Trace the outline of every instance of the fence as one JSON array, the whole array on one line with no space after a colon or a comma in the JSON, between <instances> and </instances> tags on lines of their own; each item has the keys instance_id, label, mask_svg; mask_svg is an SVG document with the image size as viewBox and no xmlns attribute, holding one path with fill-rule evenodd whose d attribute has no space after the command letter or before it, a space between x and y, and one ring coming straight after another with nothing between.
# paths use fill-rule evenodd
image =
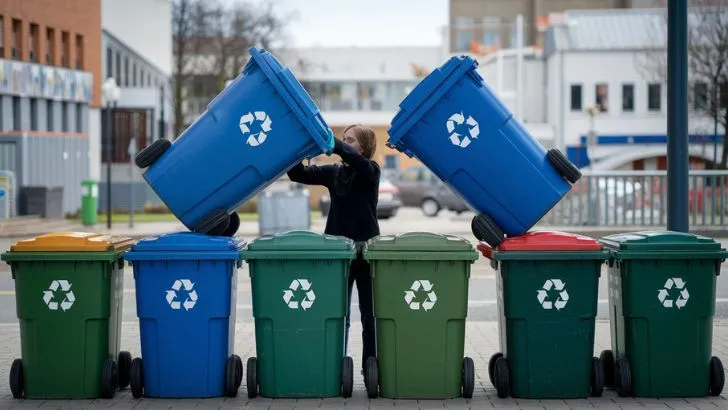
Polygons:
<instances>
[{"instance_id":1,"label":"fence","mask_svg":"<svg viewBox=\"0 0 728 410\"><path fill-rule=\"evenodd\" d=\"M582 178L572 189L539 223L540 225L563 226L647 226L664 227L667 223L667 171L584 171ZM728 190L726 186L728 179L728 170L697 170L689 172L689 222L691 227L723 227L728 225Z\"/></svg>"}]
</instances>

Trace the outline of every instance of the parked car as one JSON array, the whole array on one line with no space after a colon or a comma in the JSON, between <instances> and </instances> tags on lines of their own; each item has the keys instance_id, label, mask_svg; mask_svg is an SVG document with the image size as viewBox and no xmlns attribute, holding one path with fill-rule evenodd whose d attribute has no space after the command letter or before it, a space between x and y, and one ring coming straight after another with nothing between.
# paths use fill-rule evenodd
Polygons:
<instances>
[{"instance_id":1,"label":"parked car","mask_svg":"<svg viewBox=\"0 0 728 410\"><path fill-rule=\"evenodd\" d=\"M424 166L413 166L400 173L392 177L394 185L399 189L402 202L404 206L420 207L426 216L435 217L443 209L461 213L470 209L468 205L433 173L429 169Z\"/></svg>"},{"instance_id":2,"label":"parked car","mask_svg":"<svg viewBox=\"0 0 728 410\"><path fill-rule=\"evenodd\" d=\"M442 209L453 211L460 214L471 209L462 198L461 198L446 185L444 183L440 183L428 190L421 202L420 206L424 214L429 217L436 217Z\"/></svg>"},{"instance_id":3,"label":"parked car","mask_svg":"<svg viewBox=\"0 0 728 410\"><path fill-rule=\"evenodd\" d=\"M386 178L380 178L379 193L377 208L377 219L388 219L395 216L402 205L399 195L399 189ZM327 217L330 207L330 197L327 193L320 198L319 202L321 213L323 217Z\"/></svg>"}]
</instances>

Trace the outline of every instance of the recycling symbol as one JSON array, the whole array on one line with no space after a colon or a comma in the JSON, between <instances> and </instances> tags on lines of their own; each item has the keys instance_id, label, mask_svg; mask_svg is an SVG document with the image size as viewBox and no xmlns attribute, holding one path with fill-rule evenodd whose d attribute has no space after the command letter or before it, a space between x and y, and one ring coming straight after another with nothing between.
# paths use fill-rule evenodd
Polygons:
<instances>
[{"instance_id":1,"label":"recycling symbol","mask_svg":"<svg viewBox=\"0 0 728 410\"><path fill-rule=\"evenodd\" d=\"M64 311L70 310L75 301L75 296L71 288L72 284L66 280L53 280L48 289L43 292L43 300L44 302L50 310L58 310L59 306ZM60 303L55 299L55 293L60 290L64 295Z\"/></svg>"},{"instance_id":2,"label":"recycling symbol","mask_svg":"<svg viewBox=\"0 0 728 410\"><path fill-rule=\"evenodd\" d=\"M179 279L174 282L171 289L166 291L166 299L171 308L178 311L182 306L187 312L194 307L198 299L198 295L194 289L194 283L188 279ZM183 289L183 290L187 292L187 296L183 302L179 301L177 292Z\"/></svg>"},{"instance_id":3,"label":"recycling symbol","mask_svg":"<svg viewBox=\"0 0 728 410\"><path fill-rule=\"evenodd\" d=\"M299 305L304 311L311 308L316 298L315 294L311 286L312 285L307 279L293 279L288 289L283 290L283 299L284 301L290 309L298 309ZM300 298L293 297L300 293L304 293L303 299L299 301Z\"/></svg>"},{"instance_id":4,"label":"recycling symbol","mask_svg":"<svg viewBox=\"0 0 728 410\"><path fill-rule=\"evenodd\" d=\"M479 134L479 126L477 121L473 117L468 115L466 120L465 115L462 113L456 113L450 116L446 124L450 140L452 144L460 147L465 148L470 145L473 139L477 139ZM463 131L463 124L467 124L467 128Z\"/></svg>"},{"instance_id":5,"label":"recycling symbol","mask_svg":"<svg viewBox=\"0 0 728 410\"><path fill-rule=\"evenodd\" d=\"M686 306L689 298L689 292L685 285L687 283L681 278L668 278L662 288L658 290L658 298L663 307L668 308L675 306L680 309ZM673 287L679 291L679 295L676 300L669 297Z\"/></svg>"},{"instance_id":6,"label":"recycling symbol","mask_svg":"<svg viewBox=\"0 0 728 410\"><path fill-rule=\"evenodd\" d=\"M265 111L256 111L254 112L250 112L241 116L239 126L243 136L247 136L247 140L246 143L254 147L263 144L267 138L268 134L271 130L272 121ZM254 129L257 132L253 132Z\"/></svg>"},{"instance_id":7,"label":"recycling symbol","mask_svg":"<svg viewBox=\"0 0 728 410\"><path fill-rule=\"evenodd\" d=\"M411 310L419 310L421 308L426 311L432 310L437 300L436 293L432 290L433 284L428 280L415 280L411 286L410 290L405 291L404 299ZM417 300L417 292L418 294L421 288L426 294L426 300L422 302Z\"/></svg>"},{"instance_id":8,"label":"recycling symbol","mask_svg":"<svg viewBox=\"0 0 728 410\"><path fill-rule=\"evenodd\" d=\"M542 288L537 291L537 298L543 309L550 310L555 307L559 311L564 308L567 304L569 297L567 290L565 288L565 283L559 279L547 279ZM559 292L556 301L550 300L549 293L552 289Z\"/></svg>"}]
</instances>

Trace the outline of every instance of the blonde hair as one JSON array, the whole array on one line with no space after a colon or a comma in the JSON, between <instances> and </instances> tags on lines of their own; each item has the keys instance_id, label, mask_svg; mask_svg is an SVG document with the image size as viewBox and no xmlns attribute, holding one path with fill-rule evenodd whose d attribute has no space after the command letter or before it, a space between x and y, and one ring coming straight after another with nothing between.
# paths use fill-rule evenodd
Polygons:
<instances>
[{"instance_id":1,"label":"blonde hair","mask_svg":"<svg viewBox=\"0 0 728 410\"><path fill-rule=\"evenodd\" d=\"M377 144L376 134L372 128L359 124L352 124L345 128L344 134L351 129L354 135L362 149L362 156L370 160L371 160L375 152L376 152Z\"/></svg>"}]
</instances>

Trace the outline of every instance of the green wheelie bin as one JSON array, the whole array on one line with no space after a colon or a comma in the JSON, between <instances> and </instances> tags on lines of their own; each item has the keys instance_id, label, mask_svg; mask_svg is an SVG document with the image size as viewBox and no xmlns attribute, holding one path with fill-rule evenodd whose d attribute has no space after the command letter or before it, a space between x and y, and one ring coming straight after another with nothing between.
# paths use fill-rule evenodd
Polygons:
<instances>
[{"instance_id":1,"label":"green wheelie bin","mask_svg":"<svg viewBox=\"0 0 728 410\"><path fill-rule=\"evenodd\" d=\"M470 399L474 390L475 375L473 359L464 356L465 329L470 271L471 264L479 258L471 243L461 238L424 232L413 232L373 238L367 244L364 256L370 263L373 283L373 298L377 345L377 357L370 357L365 364L365 383L369 397L421 399L443 399L463 396Z\"/></svg>"},{"instance_id":2,"label":"green wheelie bin","mask_svg":"<svg viewBox=\"0 0 728 410\"><path fill-rule=\"evenodd\" d=\"M356 253L353 242L345 238L304 231L291 231L261 237L249 243L242 256L248 263L251 280L253 313L255 321L256 357L249 357L246 366L247 393L250 399L259 395L270 398L318 398L339 396L350 397L353 389L353 360L344 356L345 320L347 309L349 266Z\"/></svg>"},{"instance_id":3,"label":"green wheelie bin","mask_svg":"<svg viewBox=\"0 0 728 410\"><path fill-rule=\"evenodd\" d=\"M39 236L35 238L17 242L0 258L10 264L15 283L17 314L20 324L21 358L13 361L10 372L10 388L14 398L51 399L112 398L118 388L129 386L131 354L119 351L123 290L123 252L134 244L131 239L90 233L59 232Z\"/></svg>"},{"instance_id":4,"label":"green wheelie bin","mask_svg":"<svg viewBox=\"0 0 728 410\"><path fill-rule=\"evenodd\" d=\"M717 276L720 272L720 265L728 255L719 242L707 237L671 231L646 231L608 236L600 240L611 252L609 260L609 301L612 348L601 353L607 386L613 386L620 396L655 397L704 397L709 394L717 396L721 393L725 380L724 370L720 359L712 355L712 338Z\"/></svg>"},{"instance_id":5,"label":"green wheelie bin","mask_svg":"<svg viewBox=\"0 0 728 410\"><path fill-rule=\"evenodd\" d=\"M499 397L509 397L534 399L600 397L604 388L602 360L593 356L599 280L602 266L610 254L598 242L588 237L553 231L541 231L508 238L495 249L482 242L477 247L497 271L496 280L499 316L500 352L494 354L489 361L488 370L491 383L495 386Z\"/></svg>"}]
</instances>

